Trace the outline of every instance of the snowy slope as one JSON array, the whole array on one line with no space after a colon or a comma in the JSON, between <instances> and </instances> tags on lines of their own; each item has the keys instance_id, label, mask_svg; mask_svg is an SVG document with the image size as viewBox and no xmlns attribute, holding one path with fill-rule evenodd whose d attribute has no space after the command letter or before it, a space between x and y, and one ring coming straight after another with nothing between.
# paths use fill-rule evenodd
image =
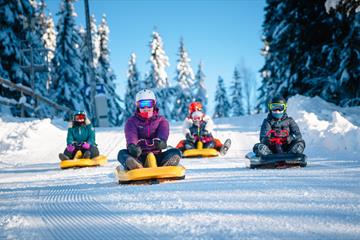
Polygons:
<instances>
[{"instance_id":1,"label":"snowy slope","mask_svg":"<svg viewBox=\"0 0 360 240\"><path fill-rule=\"evenodd\" d=\"M57 153L64 150L66 134L66 124L59 121L41 120L28 120L0 117L0 239L121 239L243 239L360 239L360 233L360 134L359 125L360 108L343 109L316 98L297 96L289 100L289 113L299 124L307 143L308 167L282 170L251 170L245 167L249 164L244 156L258 140L259 128L265 115L260 115L216 120L216 136L221 139L231 138L234 144L225 157L209 159L185 159L181 162L187 169L186 180L147 186L119 186L115 181L114 169L118 164L116 160L118 150L125 147L123 128L97 129L97 142L102 153L108 155L110 160L106 167L62 170L58 167ZM179 123L171 127L170 145L174 146L182 137Z\"/></svg>"}]
</instances>

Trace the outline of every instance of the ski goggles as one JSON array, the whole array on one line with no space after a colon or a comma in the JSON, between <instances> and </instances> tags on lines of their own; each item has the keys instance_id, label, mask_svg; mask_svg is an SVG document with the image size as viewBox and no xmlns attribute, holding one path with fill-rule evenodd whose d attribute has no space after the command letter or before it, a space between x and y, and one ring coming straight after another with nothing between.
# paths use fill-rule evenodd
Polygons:
<instances>
[{"instance_id":1,"label":"ski goggles","mask_svg":"<svg viewBox=\"0 0 360 240\"><path fill-rule=\"evenodd\" d=\"M155 100L151 99L144 99L146 100L141 100L137 102L137 107L142 108L140 109L147 108L153 108L155 105Z\"/></svg>"},{"instance_id":2,"label":"ski goggles","mask_svg":"<svg viewBox=\"0 0 360 240\"><path fill-rule=\"evenodd\" d=\"M84 122L86 117L86 116L82 114L78 114L80 115L75 115L74 120L78 122Z\"/></svg>"},{"instance_id":3,"label":"ski goggles","mask_svg":"<svg viewBox=\"0 0 360 240\"><path fill-rule=\"evenodd\" d=\"M286 109L286 104L282 103L270 103L269 106L270 111L285 111Z\"/></svg>"}]
</instances>

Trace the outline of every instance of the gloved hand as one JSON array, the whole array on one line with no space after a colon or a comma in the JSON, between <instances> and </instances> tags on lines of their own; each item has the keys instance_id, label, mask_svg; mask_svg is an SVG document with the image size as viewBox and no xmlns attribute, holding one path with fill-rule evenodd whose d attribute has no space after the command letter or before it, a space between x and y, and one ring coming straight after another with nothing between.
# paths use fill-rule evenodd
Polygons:
<instances>
[{"instance_id":1,"label":"gloved hand","mask_svg":"<svg viewBox=\"0 0 360 240\"><path fill-rule=\"evenodd\" d=\"M195 137L189 133L186 134L186 139L187 141L195 143Z\"/></svg>"},{"instance_id":2,"label":"gloved hand","mask_svg":"<svg viewBox=\"0 0 360 240\"><path fill-rule=\"evenodd\" d=\"M68 144L66 150L71 153L73 153L75 149L75 146L71 144Z\"/></svg>"},{"instance_id":3,"label":"gloved hand","mask_svg":"<svg viewBox=\"0 0 360 240\"><path fill-rule=\"evenodd\" d=\"M129 144L127 148L128 151L130 155L136 158L140 156L142 152L142 149L138 146L134 144Z\"/></svg>"},{"instance_id":4,"label":"gloved hand","mask_svg":"<svg viewBox=\"0 0 360 240\"><path fill-rule=\"evenodd\" d=\"M86 142L85 141L82 145L82 148L86 150L89 150L90 148L90 144Z\"/></svg>"},{"instance_id":5,"label":"gloved hand","mask_svg":"<svg viewBox=\"0 0 360 240\"><path fill-rule=\"evenodd\" d=\"M154 146L155 148L160 150L163 149L167 148L167 143L164 141L160 139L156 139L152 140L154 141Z\"/></svg>"}]
</instances>

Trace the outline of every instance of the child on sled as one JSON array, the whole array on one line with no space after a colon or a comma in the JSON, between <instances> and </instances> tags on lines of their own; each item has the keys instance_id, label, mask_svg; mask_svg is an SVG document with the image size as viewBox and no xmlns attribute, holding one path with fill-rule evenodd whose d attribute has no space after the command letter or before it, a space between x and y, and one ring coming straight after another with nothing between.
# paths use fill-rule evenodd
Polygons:
<instances>
[{"instance_id":1,"label":"child on sled","mask_svg":"<svg viewBox=\"0 0 360 240\"><path fill-rule=\"evenodd\" d=\"M213 148L220 152L221 155L225 155L227 152L231 144L231 140L227 139L223 145L220 140L213 137L213 122L211 118L207 115L203 113L202 108L202 104L199 102L192 102L189 106L189 113L185 120L183 124L183 130L186 139L179 142L177 148L183 151L190 149L194 149L199 141L203 143L203 148Z\"/></svg>"}]
</instances>

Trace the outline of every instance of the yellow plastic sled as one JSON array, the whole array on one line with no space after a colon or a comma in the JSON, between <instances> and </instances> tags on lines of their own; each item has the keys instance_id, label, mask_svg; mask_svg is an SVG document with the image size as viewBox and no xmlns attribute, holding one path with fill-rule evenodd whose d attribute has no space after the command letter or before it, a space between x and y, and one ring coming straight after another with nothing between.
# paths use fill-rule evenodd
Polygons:
<instances>
[{"instance_id":1,"label":"yellow plastic sled","mask_svg":"<svg viewBox=\"0 0 360 240\"><path fill-rule=\"evenodd\" d=\"M155 155L153 153L149 153L147 156L144 168L130 170L128 171L123 169L121 165L116 168L116 174L119 184L145 183L144 182L152 184L154 183L158 183L165 180L180 180L185 178L185 168L182 166L168 166L158 167L157 164Z\"/></svg>"},{"instance_id":2,"label":"yellow plastic sled","mask_svg":"<svg viewBox=\"0 0 360 240\"><path fill-rule=\"evenodd\" d=\"M60 168L63 169L78 167L86 167L101 166L106 164L107 162L107 157L102 155L100 155L92 159L90 159L80 158L82 157L82 153L81 151L77 151L75 155L74 159L70 160L65 160L60 162Z\"/></svg>"},{"instance_id":3,"label":"yellow plastic sled","mask_svg":"<svg viewBox=\"0 0 360 240\"><path fill-rule=\"evenodd\" d=\"M203 148L203 143L200 141L198 141L197 144L197 148L195 149L189 149L184 151L182 157L217 157L218 155L218 151L215 149L210 148L206 149Z\"/></svg>"}]
</instances>

